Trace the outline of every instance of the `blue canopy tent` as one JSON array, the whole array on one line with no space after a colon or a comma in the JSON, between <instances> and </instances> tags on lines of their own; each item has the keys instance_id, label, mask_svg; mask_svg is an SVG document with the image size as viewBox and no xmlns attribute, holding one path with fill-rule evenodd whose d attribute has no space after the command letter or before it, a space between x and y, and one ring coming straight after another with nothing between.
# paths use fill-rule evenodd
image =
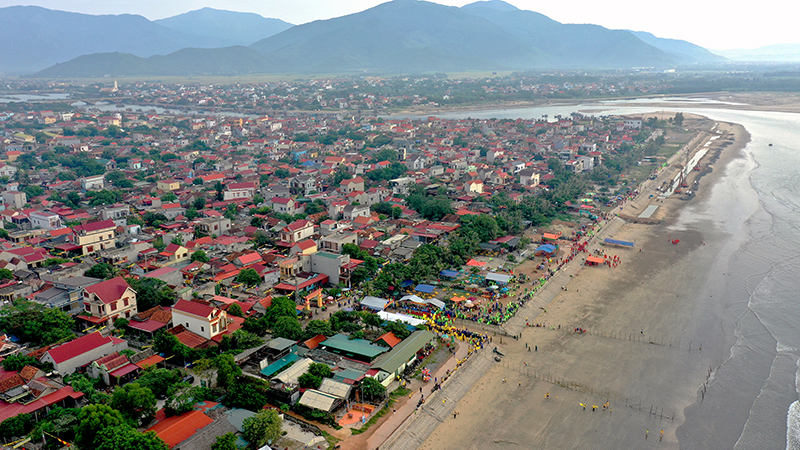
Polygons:
<instances>
[{"instance_id":1,"label":"blue canopy tent","mask_svg":"<svg viewBox=\"0 0 800 450\"><path fill-rule=\"evenodd\" d=\"M400 286L402 288L406 288L412 285L413 283L413 281L411 280L406 280L402 282Z\"/></svg>"},{"instance_id":2,"label":"blue canopy tent","mask_svg":"<svg viewBox=\"0 0 800 450\"><path fill-rule=\"evenodd\" d=\"M543 244L536 248L536 249L534 253L535 255L539 255L544 254L551 255L555 252L557 248L555 245L549 244Z\"/></svg>"},{"instance_id":3,"label":"blue canopy tent","mask_svg":"<svg viewBox=\"0 0 800 450\"><path fill-rule=\"evenodd\" d=\"M426 284L420 284L416 286L415 291L429 294L433 292L435 290L435 286L430 285Z\"/></svg>"},{"instance_id":4,"label":"blue canopy tent","mask_svg":"<svg viewBox=\"0 0 800 450\"><path fill-rule=\"evenodd\" d=\"M605 243L609 244L622 246L634 248L634 243L632 242L613 239L609 238L605 238L604 241Z\"/></svg>"},{"instance_id":5,"label":"blue canopy tent","mask_svg":"<svg viewBox=\"0 0 800 450\"><path fill-rule=\"evenodd\" d=\"M442 277L447 278L457 278L459 274L459 272L451 270L442 270L439 275Z\"/></svg>"}]
</instances>

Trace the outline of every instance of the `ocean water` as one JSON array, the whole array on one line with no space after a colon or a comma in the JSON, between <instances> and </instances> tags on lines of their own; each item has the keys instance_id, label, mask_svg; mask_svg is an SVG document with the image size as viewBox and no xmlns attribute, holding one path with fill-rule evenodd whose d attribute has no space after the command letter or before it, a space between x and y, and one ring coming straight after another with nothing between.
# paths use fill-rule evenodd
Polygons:
<instances>
[{"instance_id":1,"label":"ocean water","mask_svg":"<svg viewBox=\"0 0 800 450\"><path fill-rule=\"evenodd\" d=\"M702 115L715 120L740 123L752 136L741 157L728 164L708 194L682 209L674 227L699 229L716 243L714 262L694 294L698 299L697 317L686 331L687 338L703 343L703 363L708 365L709 379L697 384L697 399L684 410L685 421L676 429L680 447L687 449L775 449L800 450L800 297L800 152L800 114L751 111L724 110L717 101L713 108L664 108L665 112L680 111ZM537 118L580 111L601 115L652 112L655 108L620 102L606 102L598 105L559 106L518 109L461 112L440 115L447 118Z\"/></svg>"}]
</instances>

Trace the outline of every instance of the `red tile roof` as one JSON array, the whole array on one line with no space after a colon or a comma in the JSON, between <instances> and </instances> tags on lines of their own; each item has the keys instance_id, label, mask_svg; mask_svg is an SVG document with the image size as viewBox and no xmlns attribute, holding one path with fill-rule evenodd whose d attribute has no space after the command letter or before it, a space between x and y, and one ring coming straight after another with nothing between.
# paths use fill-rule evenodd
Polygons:
<instances>
[{"instance_id":1,"label":"red tile roof","mask_svg":"<svg viewBox=\"0 0 800 450\"><path fill-rule=\"evenodd\" d=\"M192 411L181 415L170 417L149 428L147 431L154 431L166 444L170 449L192 436L198 431L213 422L211 418L201 411Z\"/></svg>"},{"instance_id":2,"label":"red tile roof","mask_svg":"<svg viewBox=\"0 0 800 450\"><path fill-rule=\"evenodd\" d=\"M179 300L173 307L173 311L179 311L198 316L203 317L209 317L213 312L215 308L210 305L192 301L183 300Z\"/></svg>"},{"instance_id":3,"label":"red tile roof","mask_svg":"<svg viewBox=\"0 0 800 450\"><path fill-rule=\"evenodd\" d=\"M104 336L98 331L73 340L50 349L48 352L52 358L57 364L74 358L87 352L107 344L111 343L111 338Z\"/></svg>"},{"instance_id":4,"label":"red tile roof","mask_svg":"<svg viewBox=\"0 0 800 450\"><path fill-rule=\"evenodd\" d=\"M103 220L105 221L100 221L77 226L74 227L74 230L80 232L80 231L91 232L100 230L108 228L114 228L116 227L115 223L111 220Z\"/></svg>"},{"instance_id":5,"label":"red tile roof","mask_svg":"<svg viewBox=\"0 0 800 450\"><path fill-rule=\"evenodd\" d=\"M95 294L103 303L107 304L121 299L127 289L130 287L122 277L117 277L88 287L84 290L91 294Z\"/></svg>"}]
</instances>

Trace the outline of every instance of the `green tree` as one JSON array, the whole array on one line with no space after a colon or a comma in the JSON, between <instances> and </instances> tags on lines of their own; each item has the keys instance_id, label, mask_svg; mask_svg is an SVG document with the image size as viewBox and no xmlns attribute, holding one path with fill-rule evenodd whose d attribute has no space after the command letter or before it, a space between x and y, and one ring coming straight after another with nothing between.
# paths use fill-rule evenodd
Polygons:
<instances>
[{"instance_id":1,"label":"green tree","mask_svg":"<svg viewBox=\"0 0 800 450\"><path fill-rule=\"evenodd\" d=\"M332 329L329 321L325 320L316 319L308 322L305 329L304 333L303 338L308 339L321 334L327 336L331 336L335 334Z\"/></svg>"},{"instance_id":2,"label":"green tree","mask_svg":"<svg viewBox=\"0 0 800 450\"><path fill-rule=\"evenodd\" d=\"M161 196L161 201L165 203L168 203L175 202L178 198L176 194L172 192L167 192Z\"/></svg>"},{"instance_id":3,"label":"green tree","mask_svg":"<svg viewBox=\"0 0 800 450\"><path fill-rule=\"evenodd\" d=\"M675 114L673 121L674 124L679 127L682 126L684 119L684 115L681 113L683 112L679 112Z\"/></svg>"},{"instance_id":4,"label":"green tree","mask_svg":"<svg viewBox=\"0 0 800 450\"><path fill-rule=\"evenodd\" d=\"M276 440L281 435L282 421L276 410L272 409L258 411L256 415L245 419L243 423L243 432L245 439L257 448L261 447Z\"/></svg>"},{"instance_id":5,"label":"green tree","mask_svg":"<svg viewBox=\"0 0 800 450\"><path fill-rule=\"evenodd\" d=\"M125 420L120 412L107 405L99 404L93 404L82 407L78 417L78 424L75 430L75 442L81 450L94 449L95 438L99 432L103 429L125 425Z\"/></svg>"},{"instance_id":6,"label":"green tree","mask_svg":"<svg viewBox=\"0 0 800 450\"><path fill-rule=\"evenodd\" d=\"M207 263L210 260L206 253L202 250L198 250L191 254L190 260L194 262L194 261L198 261L203 263Z\"/></svg>"},{"instance_id":7,"label":"green tree","mask_svg":"<svg viewBox=\"0 0 800 450\"><path fill-rule=\"evenodd\" d=\"M25 434L29 433L33 426L33 422L30 414L24 413L9 418L0 423L0 436L7 438L12 438L24 436Z\"/></svg>"},{"instance_id":8,"label":"green tree","mask_svg":"<svg viewBox=\"0 0 800 450\"><path fill-rule=\"evenodd\" d=\"M94 443L94 450L169 450L168 445L152 431L143 433L125 425L121 425L98 429Z\"/></svg>"},{"instance_id":9,"label":"green tree","mask_svg":"<svg viewBox=\"0 0 800 450\"><path fill-rule=\"evenodd\" d=\"M321 378L331 378L334 374L328 365L320 363L311 363L308 369L308 373L317 376Z\"/></svg>"},{"instance_id":10,"label":"green tree","mask_svg":"<svg viewBox=\"0 0 800 450\"><path fill-rule=\"evenodd\" d=\"M85 271L84 275L88 277L103 279L109 279L114 277L117 273L117 269L113 265L106 263L98 263L93 266Z\"/></svg>"},{"instance_id":11,"label":"green tree","mask_svg":"<svg viewBox=\"0 0 800 450\"><path fill-rule=\"evenodd\" d=\"M137 304L138 310L143 311L156 306L172 306L177 298L175 293L164 281L154 278L142 278L138 280L131 278L125 279L131 287L137 292Z\"/></svg>"},{"instance_id":12,"label":"green tree","mask_svg":"<svg viewBox=\"0 0 800 450\"><path fill-rule=\"evenodd\" d=\"M307 372L303 374L298 377L298 383L301 388L312 389L318 389L322 382L322 378L316 375Z\"/></svg>"},{"instance_id":13,"label":"green tree","mask_svg":"<svg viewBox=\"0 0 800 450\"><path fill-rule=\"evenodd\" d=\"M36 361L33 357L20 354L13 354L6 357L2 362L2 366L4 370L9 371L17 371L21 370L24 366L29 365L35 365Z\"/></svg>"},{"instance_id":14,"label":"green tree","mask_svg":"<svg viewBox=\"0 0 800 450\"><path fill-rule=\"evenodd\" d=\"M227 434L221 435L216 436L215 443L211 445L211 450L239 450L235 444L238 438L233 432L228 432Z\"/></svg>"},{"instance_id":15,"label":"green tree","mask_svg":"<svg viewBox=\"0 0 800 450\"><path fill-rule=\"evenodd\" d=\"M0 271L0 280L10 280L14 278L13 272L9 269L1 268Z\"/></svg>"},{"instance_id":16,"label":"green tree","mask_svg":"<svg viewBox=\"0 0 800 450\"><path fill-rule=\"evenodd\" d=\"M35 185L27 185L23 190L26 194L28 198L29 199L30 199L43 195L45 191L41 186Z\"/></svg>"},{"instance_id":17,"label":"green tree","mask_svg":"<svg viewBox=\"0 0 800 450\"><path fill-rule=\"evenodd\" d=\"M0 329L6 333L15 335L25 341L38 345L47 345L74 336L72 329L74 325L74 320L60 309L48 308L33 302L23 299L18 299L0 310Z\"/></svg>"},{"instance_id":18,"label":"green tree","mask_svg":"<svg viewBox=\"0 0 800 450\"><path fill-rule=\"evenodd\" d=\"M237 275L236 280L237 283L242 283L248 286L254 286L260 284L262 280L258 272L254 269L244 269Z\"/></svg>"},{"instance_id":19,"label":"green tree","mask_svg":"<svg viewBox=\"0 0 800 450\"><path fill-rule=\"evenodd\" d=\"M231 305L230 305L227 310L228 314L238 317L244 317L244 313L240 305L236 303L235 303Z\"/></svg>"},{"instance_id":20,"label":"green tree","mask_svg":"<svg viewBox=\"0 0 800 450\"><path fill-rule=\"evenodd\" d=\"M277 319L284 316L293 318L297 318L297 306L295 302L287 297L283 296L273 298L271 305L267 308L264 316L268 327L272 327L276 323Z\"/></svg>"},{"instance_id":21,"label":"green tree","mask_svg":"<svg viewBox=\"0 0 800 450\"><path fill-rule=\"evenodd\" d=\"M206 199L204 196L200 196L196 198L195 198L193 202L193 205L195 209L200 210L205 209L206 205Z\"/></svg>"},{"instance_id":22,"label":"green tree","mask_svg":"<svg viewBox=\"0 0 800 450\"><path fill-rule=\"evenodd\" d=\"M217 356L214 360L214 365L217 370L217 385L223 388L227 388L232 385L237 376L241 375L241 369L235 362L232 355L228 354L224 354Z\"/></svg>"},{"instance_id":23,"label":"green tree","mask_svg":"<svg viewBox=\"0 0 800 450\"><path fill-rule=\"evenodd\" d=\"M217 181L214 186L214 190L216 191L216 200L218 201L222 201L224 197L223 195L224 185L219 181Z\"/></svg>"},{"instance_id":24,"label":"green tree","mask_svg":"<svg viewBox=\"0 0 800 450\"><path fill-rule=\"evenodd\" d=\"M278 318L273 326L272 325L273 332L276 336L298 341L303 335L303 330L296 316L295 317L283 316Z\"/></svg>"},{"instance_id":25,"label":"green tree","mask_svg":"<svg viewBox=\"0 0 800 450\"><path fill-rule=\"evenodd\" d=\"M262 385L256 384L259 382L249 377L243 377L229 388L223 400L224 405L230 407L244 408L253 411L261 410L267 403L268 399L265 393L267 388Z\"/></svg>"},{"instance_id":26,"label":"green tree","mask_svg":"<svg viewBox=\"0 0 800 450\"><path fill-rule=\"evenodd\" d=\"M91 378L84 374L75 373L64 377L64 381L73 388L74 391L83 393L84 395L83 399L90 404L96 404L100 403L107 404L110 397L110 395L96 389L100 381L99 379Z\"/></svg>"},{"instance_id":27,"label":"green tree","mask_svg":"<svg viewBox=\"0 0 800 450\"><path fill-rule=\"evenodd\" d=\"M365 377L361 382L361 389L365 397L371 399L382 398L386 393L386 388L376 379L372 377Z\"/></svg>"},{"instance_id":28,"label":"green tree","mask_svg":"<svg viewBox=\"0 0 800 450\"><path fill-rule=\"evenodd\" d=\"M181 374L179 370L175 369L157 368L154 366L149 366L144 372L137 381L141 386L149 389L158 397L164 398L171 387L180 382L181 378Z\"/></svg>"},{"instance_id":29,"label":"green tree","mask_svg":"<svg viewBox=\"0 0 800 450\"><path fill-rule=\"evenodd\" d=\"M340 183L344 180L353 178L352 176L347 170L344 166L338 166L331 179L331 185L338 187Z\"/></svg>"},{"instance_id":30,"label":"green tree","mask_svg":"<svg viewBox=\"0 0 800 450\"><path fill-rule=\"evenodd\" d=\"M170 390L171 392L164 405L165 412L167 416L173 416L183 414L193 410L196 403L203 400L203 392L208 388L196 387L192 386L187 383L181 383Z\"/></svg>"},{"instance_id":31,"label":"green tree","mask_svg":"<svg viewBox=\"0 0 800 450\"><path fill-rule=\"evenodd\" d=\"M148 388L134 382L116 388L113 393L111 401L111 407L121 412L126 419L133 425L137 426L147 423L155 416L156 410L156 399L152 391Z\"/></svg>"}]
</instances>

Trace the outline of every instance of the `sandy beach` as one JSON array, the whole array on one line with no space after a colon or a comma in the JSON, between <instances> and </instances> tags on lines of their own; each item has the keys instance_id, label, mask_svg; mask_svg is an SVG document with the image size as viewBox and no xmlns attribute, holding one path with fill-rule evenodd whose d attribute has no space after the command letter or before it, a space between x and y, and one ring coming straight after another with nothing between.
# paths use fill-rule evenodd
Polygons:
<instances>
[{"instance_id":1,"label":"sandy beach","mask_svg":"<svg viewBox=\"0 0 800 450\"><path fill-rule=\"evenodd\" d=\"M693 229L675 224L682 207L702 200L727 163L735 159L750 137L741 126L702 120L692 116L690 125L712 131L694 145L702 146L712 134L719 135L701 164L711 164L712 170L690 174L690 186L700 174L697 195L690 199L669 198L662 201L650 195L662 180L646 183L642 195L615 211L626 217L636 217L649 204L658 204L655 224L631 223L616 217L601 236L636 242L636 249L605 247L594 241L588 250L600 249L622 260L617 268L579 266L585 255L572 261L564 271L575 275L550 285L551 295L539 294L549 302L531 301L517 314L532 324L541 322L545 327L523 327L520 341L506 339L503 348L507 356L488 371L457 404L458 418L447 418L419 448L430 449L541 448L678 448L676 430L684 421L683 410L703 395L702 387L711 372L725 360L726 345L718 330L728 325L708 323L716 304L695 295L725 237L713 228ZM530 271L532 266L522 265L517 271ZM587 333L575 333L576 328L586 329Z\"/></svg>"}]
</instances>

